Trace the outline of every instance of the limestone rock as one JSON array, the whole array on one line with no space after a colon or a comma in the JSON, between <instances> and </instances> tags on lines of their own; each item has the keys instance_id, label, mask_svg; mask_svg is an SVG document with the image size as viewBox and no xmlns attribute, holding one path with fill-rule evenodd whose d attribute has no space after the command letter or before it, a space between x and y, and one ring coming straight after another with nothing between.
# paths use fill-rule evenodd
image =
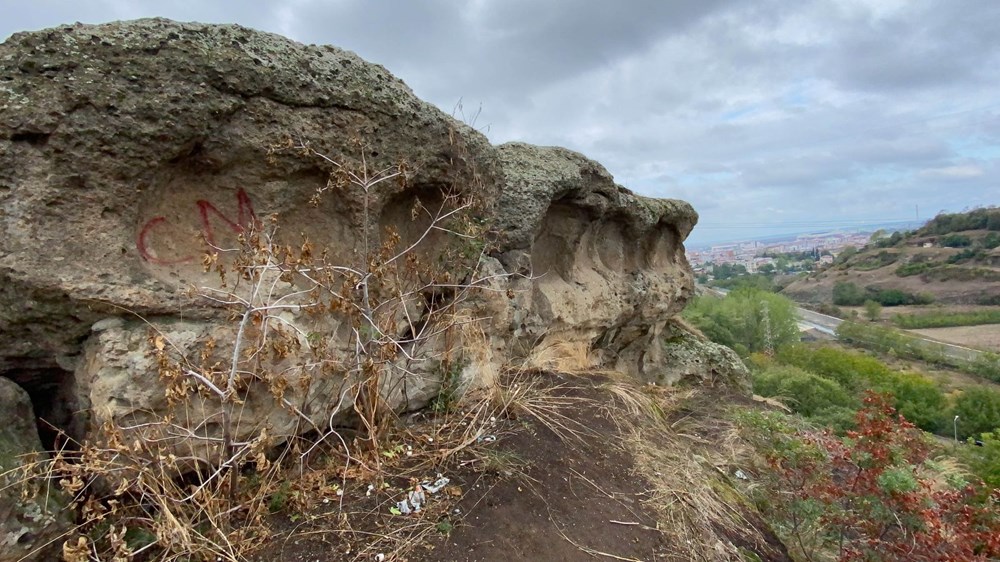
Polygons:
<instances>
[{"instance_id":1,"label":"limestone rock","mask_svg":"<svg viewBox=\"0 0 1000 562\"><path fill-rule=\"evenodd\" d=\"M66 504L61 493L46 487L47 482L37 479L25 483L25 473L19 470L26 465L26 461L34 455L37 460L43 460L45 455L36 430L34 413L27 393L9 379L0 377L0 411L4 412L4 423L0 430L0 562L46 560L51 553L45 545L60 534L69 524L62 511ZM22 498L22 491L28 491L27 499Z\"/></svg>"},{"instance_id":2,"label":"limestone rock","mask_svg":"<svg viewBox=\"0 0 1000 562\"><path fill-rule=\"evenodd\" d=\"M687 202L643 198L618 185L601 165L567 149L513 143L494 148L482 135L422 101L383 68L334 47L309 46L237 26L190 24L151 19L94 26L77 25L11 36L0 48L0 372L38 394L54 384L65 412L87 412L70 421L45 412L78 438L95 438L104 422L140 426L144 421L168 419L168 394L179 370L189 386L175 389L191 401L183 419L168 420L208 441L218 440L220 406L205 385L182 373L189 368L221 384L233 360L256 368L234 371L242 402L238 440L266 426L276 439L323 427L338 415L349 415L350 370L331 358L352 357L357 336L344 309L312 314L294 294L275 294L285 307L271 316L284 333L282 346L255 354L233 348L240 319L205 292L234 290L201 266L207 250L235 247L249 224L277 215L277 244L300 247L305 239L332 263L363 267L367 247L377 249L398 237L406 244L422 235L420 208L434 207L445 192L476 199L472 221L497 231L495 250L481 256L482 241L455 248L435 232L413 257L415 262L440 263L463 282L462 265L479 263L475 275L490 290L472 293L454 310L483 322L429 338L421 351L408 350L380 390L389 407L402 411L423 405L438 392L450 347L464 350L458 364L463 386L488 380L503 361L565 349L585 366L614 366L643 377L671 356L660 347L664 326L685 306L694 285L682 244L698 217ZM410 295L394 321L397 338L419 328L430 304L448 296L445 292ZM336 187L348 170L399 172L398 180L381 182L368 191ZM332 179L334 187L313 205L317 191ZM327 159L303 154L297 145L307 145ZM176 358L168 369L161 361L162 352Z\"/></svg>"},{"instance_id":3,"label":"limestone rock","mask_svg":"<svg viewBox=\"0 0 1000 562\"><path fill-rule=\"evenodd\" d=\"M510 329L515 338L543 347L578 341L595 350L594 365L613 363L615 354L635 340L658 332L665 322L680 312L693 292L693 274L684 254L683 242L697 221L697 215L687 202L645 198L615 184L610 174L599 164L575 152L561 148L512 143L498 147L505 181L497 208L497 221L504 233L500 257L507 269L529 272L534 278L529 287L526 282L518 283L522 297L515 302L514 321Z\"/></svg>"},{"instance_id":4,"label":"limestone rock","mask_svg":"<svg viewBox=\"0 0 1000 562\"><path fill-rule=\"evenodd\" d=\"M382 233L381 226L403 222L416 199L432 199L441 188L476 189L483 200L492 200L496 174L494 150L483 136L415 97L409 88L382 68L337 48L302 45L278 36L235 26L200 25L152 19L93 26L78 25L15 35L0 47L0 346L0 371L37 390L73 371L79 388L69 410L85 411L93 400L112 419L127 419L138 411L156 412L157 374L146 357L149 326L183 321L193 333L210 334L222 331L229 312L189 293L189 287L215 284L199 264L207 242L233 248L238 232L252 220L277 214L293 242L303 235L343 263L357 261L360 232ZM370 192L366 209L360 190L342 190L311 207L310 200L327 183L330 166L292 151L270 151L287 139L307 145L345 166L405 163L405 182L383 182ZM130 321L128 329L106 331L107 322ZM190 355L194 341L182 338L181 355ZM70 424L83 429L90 422L80 418ZM319 330L336 330L333 319Z\"/></svg>"},{"instance_id":5,"label":"limestone rock","mask_svg":"<svg viewBox=\"0 0 1000 562\"><path fill-rule=\"evenodd\" d=\"M183 314L188 318L214 318L219 313L180 290L200 279L201 236L221 244L233 244L237 225L277 212L285 223L320 243L334 242L345 257L351 253L361 217L360 195L348 191L314 209L307 204L317 188L327 183L327 172L318 163L286 153L268 155L269 148L289 138L309 144L334 160L356 162L362 154L352 139L365 141L364 156L380 163L408 163L410 189L404 194L394 182L383 183L372 199L372 221L389 220L409 209L405 199L449 183L492 189L492 150L485 138L421 100L383 68L334 47L305 46L281 37L236 26L185 24L155 19L93 26L81 25L13 35L0 49L0 241L0 372L18 368L29 357L34 367L60 368L55 358L76 356L94 321L111 314L153 316ZM462 159L477 162L474 172Z\"/></svg>"},{"instance_id":6,"label":"limestone rock","mask_svg":"<svg viewBox=\"0 0 1000 562\"><path fill-rule=\"evenodd\" d=\"M641 356L641 375L645 380L661 385L687 384L705 386L723 386L734 389L747 395L751 394L750 372L735 351L687 331L682 327L671 322L657 342L660 346L647 346Z\"/></svg>"}]
</instances>

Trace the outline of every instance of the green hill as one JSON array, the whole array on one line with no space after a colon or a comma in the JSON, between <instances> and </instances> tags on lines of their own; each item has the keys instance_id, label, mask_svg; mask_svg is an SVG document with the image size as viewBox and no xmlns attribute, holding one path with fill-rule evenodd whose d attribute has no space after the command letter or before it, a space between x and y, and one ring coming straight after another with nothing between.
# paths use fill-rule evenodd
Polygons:
<instances>
[{"instance_id":1,"label":"green hill","mask_svg":"<svg viewBox=\"0 0 1000 562\"><path fill-rule=\"evenodd\" d=\"M795 281L784 289L783 293L797 301L813 305L832 304L843 306L857 306L868 300L874 300L886 306L936 303L954 305L1000 305L1000 208L990 207L957 214L940 214L916 231L875 234L872 241L863 248L844 250L832 265Z\"/></svg>"}]
</instances>

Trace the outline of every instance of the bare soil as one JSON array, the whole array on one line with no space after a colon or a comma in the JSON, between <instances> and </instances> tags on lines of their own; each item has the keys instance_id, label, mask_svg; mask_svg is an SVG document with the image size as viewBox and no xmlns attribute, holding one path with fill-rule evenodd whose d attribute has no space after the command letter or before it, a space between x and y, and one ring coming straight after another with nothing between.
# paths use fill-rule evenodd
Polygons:
<instances>
[{"instance_id":1,"label":"bare soil","mask_svg":"<svg viewBox=\"0 0 1000 562\"><path fill-rule=\"evenodd\" d=\"M378 554L386 554L385 561L539 562L613 560L653 562L691 560L676 556L675 541L684 540L660 522L656 502L662 500L638 466L618 418L623 414L597 378L541 375L562 394L585 400L578 408L565 412L573 421L570 426L579 437L557 436L547 425L528 415L498 420L488 433L435 467L417 461L394 468L402 476L388 479L384 489L365 496L363 478L344 487L344 511L351 513L349 523L337 514L336 500L305 514L283 512L274 516L275 541L253 559L261 562L273 560L320 562L339 560L379 560ZM749 525L746 532L720 528L707 530L720 542L762 561L789 561L786 550L751 508L740 506ZM395 515L389 510L415 480L434 478L438 473L451 479L447 488L432 496L419 514ZM420 415L407 430L417 444L433 433L438 420ZM703 560L743 560L706 550ZM703 402L716 409L729 401L716 396ZM407 537L402 542L381 540L387 537ZM700 414L684 411L685 418Z\"/></svg>"},{"instance_id":2,"label":"bare soil","mask_svg":"<svg viewBox=\"0 0 1000 562\"><path fill-rule=\"evenodd\" d=\"M606 411L588 407L573 414L586 430L583 440L563 440L547 429L530 422L497 443L494 450L468 466L474 470L475 482L457 506L461 513L454 531L434 542L434 550L414 560L457 560L482 562L588 560L593 558L587 549L627 559L658 560L665 558L666 537L657 530L656 514L647 506L652 497L647 482L637 471L633 460L624 449L621 437Z\"/></svg>"},{"instance_id":3,"label":"bare soil","mask_svg":"<svg viewBox=\"0 0 1000 562\"><path fill-rule=\"evenodd\" d=\"M989 325L967 326L913 330L910 331L932 339L985 351L1000 352L1000 325Z\"/></svg>"}]
</instances>

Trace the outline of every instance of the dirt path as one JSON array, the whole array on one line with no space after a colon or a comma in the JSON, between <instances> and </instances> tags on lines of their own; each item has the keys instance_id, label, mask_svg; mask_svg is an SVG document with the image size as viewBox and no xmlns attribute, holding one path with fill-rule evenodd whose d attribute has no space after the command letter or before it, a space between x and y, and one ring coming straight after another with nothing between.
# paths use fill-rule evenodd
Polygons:
<instances>
[{"instance_id":1,"label":"dirt path","mask_svg":"<svg viewBox=\"0 0 1000 562\"><path fill-rule=\"evenodd\" d=\"M460 512L456 527L448 536L435 541L434 550L414 560L431 561L507 562L518 561L576 561L593 560L596 553L603 553L610 559L651 561L665 559L667 549L664 535L658 531L656 515L647 505L651 497L648 483L637 473L634 461L624 449L622 438L607 411L597 408L586 408L574 413L574 418L580 425L580 439L562 440L551 431L536 424L525 425L512 435L503 437L475 468L481 470L458 505Z\"/></svg>"},{"instance_id":2,"label":"dirt path","mask_svg":"<svg viewBox=\"0 0 1000 562\"><path fill-rule=\"evenodd\" d=\"M737 517L737 526L699 514L698 498L715 497L729 467L709 461L713 436L704 429L717 422L732 397L697 391L700 400L670 399L674 390L650 390L629 382L629 391L673 411L669 418L657 417L657 429L643 426L637 411L608 389L609 381L599 376L534 374L509 386L510 393L531 385L537 392L519 408L511 408L441 462L426 462L427 454L440 459L440 448L431 450L430 435L443 435L443 424L461 428L462 424L417 413L390 451L406 451L401 457L383 455L383 472L393 475L372 486L373 475L360 470L345 482L341 494L330 496L315 510L284 509L272 517L272 543L253 557L254 562L323 562L344 561L409 562L569 562L603 560L634 562L745 561L788 562L787 552L755 511L740 500L710 506ZM443 476L450 480L446 487L431 495L419 513L401 514L393 507L414 485ZM339 486L339 471L326 484Z\"/></svg>"}]
</instances>

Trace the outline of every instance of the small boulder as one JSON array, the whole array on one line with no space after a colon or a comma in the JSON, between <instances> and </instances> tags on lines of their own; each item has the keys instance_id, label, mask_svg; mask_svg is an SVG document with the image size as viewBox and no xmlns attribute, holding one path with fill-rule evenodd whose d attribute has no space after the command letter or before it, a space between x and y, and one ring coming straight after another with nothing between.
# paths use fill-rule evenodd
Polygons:
<instances>
[{"instance_id":1,"label":"small boulder","mask_svg":"<svg viewBox=\"0 0 1000 562\"><path fill-rule=\"evenodd\" d=\"M648 382L666 386L681 384L692 384L698 386L725 387L749 396L751 392L750 372L736 352L727 347L710 341L686 329L675 322L670 322L660 336L661 346L645 345L636 348L633 353L623 353L620 357L622 361L632 361L639 364L637 368L633 367Z\"/></svg>"},{"instance_id":2,"label":"small boulder","mask_svg":"<svg viewBox=\"0 0 1000 562\"><path fill-rule=\"evenodd\" d=\"M0 429L0 562L25 562L51 560L51 550L61 544L57 539L68 525L64 513L64 496L52 487L56 483L40 478L27 478L37 475L41 469L32 467L32 463L45 459L37 431L32 405L26 392L9 379L0 377L0 411L5 412L5 422Z\"/></svg>"}]
</instances>

